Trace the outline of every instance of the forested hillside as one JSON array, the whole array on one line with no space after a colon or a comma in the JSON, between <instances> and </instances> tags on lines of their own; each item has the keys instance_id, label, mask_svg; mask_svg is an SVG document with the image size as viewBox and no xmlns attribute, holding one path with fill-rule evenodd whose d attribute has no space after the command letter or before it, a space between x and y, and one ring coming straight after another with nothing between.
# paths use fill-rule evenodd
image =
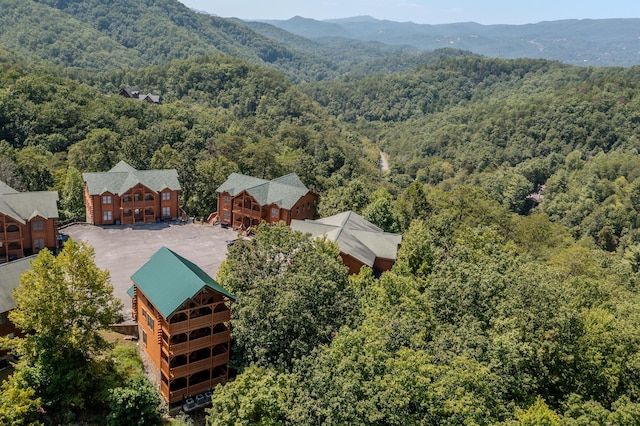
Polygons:
<instances>
[{"instance_id":1,"label":"forested hillside","mask_svg":"<svg viewBox=\"0 0 640 426\"><path fill-rule=\"evenodd\" d=\"M106 171L122 159L139 168L177 168L181 175L185 207L192 215L207 216L215 207L215 188L225 180L228 174L235 171L270 179L288 172L296 172L311 187L319 191L342 183L360 175L375 175L376 152L369 159L365 155L366 140L327 114L280 74L230 57L210 56L139 70L131 78L150 90L161 90L167 101L161 105L150 105L111 94L105 94L80 83L52 76L46 72L30 73L17 66L13 68L7 63L1 80L0 99L0 156L1 160L0 179L19 189L40 190L53 187L63 189L65 180L74 177L78 171Z\"/></svg>"},{"instance_id":2,"label":"forested hillside","mask_svg":"<svg viewBox=\"0 0 640 426\"><path fill-rule=\"evenodd\" d=\"M193 13L175 1L113 1L114 8L98 1L8 0L0 12L0 95L0 180L19 190L59 190L61 222L84 220L81 172L106 171L122 159L137 168L177 168L182 189L181 207L191 216L206 217L217 208L215 190L233 171L269 179L293 171L321 197L316 212L323 217L351 209L386 231L402 233L403 240L395 267L378 278L370 268L349 277L334 244L310 240L284 226L259 227L254 241L236 241L217 278L237 299L233 307L233 381L216 389L208 424L363 424L636 425L640 420L640 220L640 129L640 68L577 67L543 59L494 59L450 49L422 53L380 45L305 40L261 24L247 24ZM27 387L36 378L11 382L17 393L0 393L0 421L16 418L16 395L30 395L29 413L21 421L49 420L35 390ZM163 96L159 105L118 97L118 89L130 86ZM60 423L81 419L85 408L66 400ZM379 165L381 151L390 157L389 171Z\"/></svg>"},{"instance_id":3,"label":"forested hillside","mask_svg":"<svg viewBox=\"0 0 640 426\"><path fill-rule=\"evenodd\" d=\"M330 66L326 64L314 68L311 64L319 62L312 53L291 50L278 43L250 30L246 26L231 20L196 13L174 0L144 1L122 0L107 2L95 0L5 0L0 11L0 44L27 55L35 60L42 60L74 70L86 70L100 72L107 70L137 68L143 65L162 64L174 59L183 59L194 56L221 53L244 59L256 64L268 65L285 72L293 79L317 79L326 74Z\"/></svg>"}]
</instances>

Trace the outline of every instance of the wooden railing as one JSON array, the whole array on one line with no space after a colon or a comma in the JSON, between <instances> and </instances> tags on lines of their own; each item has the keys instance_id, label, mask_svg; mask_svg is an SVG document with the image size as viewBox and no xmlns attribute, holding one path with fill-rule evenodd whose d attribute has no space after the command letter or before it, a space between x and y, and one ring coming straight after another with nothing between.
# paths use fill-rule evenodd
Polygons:
<instances>
[{"instance_id":1,"label":"wooden railing","mask_svg":"<svg viewBox=\"0 0 640 426\"><path fill-rule=\"evenodd\" d=\"M257 209L248 208L244 207L234 206L232 210L234 214L241 214L245 216L249 216L255 218L261 218L262 213L260 209L255 210Z\"/></svg>"},{"instance_id":2,"label":"wooden railing","mask_svg":"<svg viewBox=\"0 0 640 426\"><path fill-rule=\"evenodd\" d=\"M190 374L190 368L188 364L187 364L180 366L171 368L169 371L170 371L170 377L173 378L182 377L187 375Z\"/></svg>"},{"instance_id":3,"label":"wooden railing","mask_svg":"<svg viewBox=\"0 0 640 426\"><path fill-rule=\"evenodd\" d=\"M188 341L189 349L189 351L193 351L211 346L211 335L210 335L199 338L193 339Z\"/></svg>"},{"instance_id":4,"label":"wooden railing","mask_svg":"<svg viewBox=\"0 0 640 426\"><path fill-rule=\"evenodd\" d=\"M215 367L227 364L229 360L229 352L225 352L225 353L213 356L211 359L211 363L212 367Z\"/></svg>"},{"instance_id":5,"label":"wooden railing","mask_svg":"<svg viewBox=\"0 0 640 426\"><path fill-rule=\"evenodd\" d=\"M22 235L20 231L15 231L11 232L7 232L4 234L6 239L5 241L15 241L20 240L22 239Z\"/></svg>"},{"instance_id":6,"label":"wooden railing","mask_svg":"<svg viewBox=\"0 0 640 426\"><path fill-rule=\"evenodd\" d=\"M169 335L173 335L200 328L224 322L228 322L231 318L229 309L226 310L192 318L183 321L170 323L168 333Z\"/></svg>"},{"instance_id":7,"label":"wooden railing","mask_svg":"<svg viewBox=\"0 0 640 426\"><path fill-rule=\"evenodd\" d=\"M219 344L222 343L228 342L230 339L230 332L231 331L227 330L222 332L216 333L212 335L212 345L214 346Z\"/></svg>"},{"instance_id":8,"label":"wooden railing","mask_svg":"<svg viewBox=\"0 0 640 426\"><path fill-rule=\"evenodd\" d=\"M225 322L227 322L231 320L230 309L226 309L228 310L213 313L213 323L215 324Z\"/></svg>"},{"instance_id":9,"label":"wooden railing","mask_svg":"<svg viewBox=\"0 0 640 426\"><path fill-rule=\"evenodd\" d=\"M211 325L213 324L213 318L212 314L207 314L209 315L205 315L198 317L189 319L189 327L192 331L193 330Z\"/></svg>"},{"instance_id":10,"label":"wooden railing","mask_svg":"<svg viewBox=\"0 0 640 426\"><path fill-rule=\"evenodd\" d=\"M226 330L215 334L191 340L186 342L169 345L169 352L173 356L194 351L200 349L214 346L218 344L228 342L230 338L230 331Z\"/></svg>"},{"instance_id":11,"label":"wooden railing","mask_svg":"<svg viewBox=\"0 0 640 426\"><path fill-rule=\"evenodd\" d=\"M211 382L212 381L208 380L207 381L191 386L188 387L188 391L190 395L194 395L208 391L211 387Z\"/></svg>"},{"instance_id":12,"label":"wooden railing","mask_svg":"<svg viewBox=\"0 0 640 426\"><path fill-rule=\"evenodd\" d=\"M211 367L211 358L207 358L202 360L191 363L189 363L189 370L194 373L203 370L207 369Z\"/></svg>"},{"instance_id":13,"label":"wooden railing","mask_svg":"<svg viewBox=\"0 0 640 426\"><path fill-rule=\"evenodd\" d=\"M161 384L161 393L168 399L170 403L180 402L185 396L194 396L197 394L204 393L218 385L225 383L227 379L225 375L190 386L187 386L170 392L168 387L163 381Z\"/></svg>"},{"instance_id":14,"label":"wooden railing","mask_svg":"<svg viewBox=\"0 0 640 426\"><path fill-rule=\"evenodd\" d=\"M209 358L170 368L170 377L173 378L185 377L198 372L227 364L229 359L229 352L217 355Z\"/></svg>"}]
</instances>

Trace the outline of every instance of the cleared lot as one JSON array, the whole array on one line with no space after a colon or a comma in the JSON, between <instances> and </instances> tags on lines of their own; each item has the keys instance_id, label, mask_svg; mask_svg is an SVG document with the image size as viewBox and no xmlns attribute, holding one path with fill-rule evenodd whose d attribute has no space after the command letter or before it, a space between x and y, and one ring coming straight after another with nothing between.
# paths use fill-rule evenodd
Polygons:
<instances>
[{"instance_id":1,"label":"cleared lot","mask_svg":"<svg viewBox=\"0 0 640 426\"><path fill-rule=\"evenodd\" d=\"M128 226L110 226L74 225L60 231L76 241L84 241L95 248L95 259L97 266L110 272L115 295L123 301L125 319L131 319L131 300L126 291L132 284L130 276L139 268L160 248L164 246L193 262L214 278L222 261L227 257L227 240L235 239L237 235L235 231L217 226L190 224L177 225L164 223L155 224Z\"/></svg>"}]
</instances>

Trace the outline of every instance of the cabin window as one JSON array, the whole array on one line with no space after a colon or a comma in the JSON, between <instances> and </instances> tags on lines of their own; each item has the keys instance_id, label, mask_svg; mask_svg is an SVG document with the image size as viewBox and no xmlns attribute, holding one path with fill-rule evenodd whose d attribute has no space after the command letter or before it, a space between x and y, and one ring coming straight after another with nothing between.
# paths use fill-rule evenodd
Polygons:
<instances>
[{"instance_id":1,"label":"cabin window","mask_svg":"<svg viewBox=\"0 0 640 426\"><path fill-rule=\"evenodd\" d=\"M32 227L33 231L43 231L44 229L44 222L42 221L36 221L32 222Z\"/></svg>"},{"instance_id":2,"label":"cabin window","mask_svg":"<svg viewBox=\"0 0 640 426\"><path fill-rule=\"evenodd\" d=\"M278 217L279 215L279 209L274 207L271 210L271 216L274 217Z\"/></svg>"},{"instance_id":3,"label":"cabin window","mask_svg":"<svg viewBox=\"0 0 640 426\"><path fill-rule=\"evenodd\" d=\"M18 232L19 230L18 226L15 224L10 224L6 227L6 231L9 232Z\"/></svg>"},{"instance_id":4,"label":"cabin window","mask_svg":"<svg viewBox=\"0 0 640 426\"><path fill-rule=\"evenodd\" d=\"M42 238L37 238L33 240L33 248L35 251L39 251L43 249L44 248L45 240Z\"/></svg>"},{"instance_id":5,"label":"cabin window","mask_svg":"<svg viewBox=\"0 0 640 426\"><path fill-rule=\"evenodd\" d=\"M296 207L296 214L299 214L300 212L300 207Z\"/></svg>"},{"instance_id":6,"label":"cabin window","mask_svg":"<svg viewBox=\"0 0 640 426\"><path fill-rule=\"evenodd\" d=\"M129 195L125 195L123 198L124 203L125 202L129 202L130 201L130 197Z\"/></svg>"},{"instance_id":7,"label":"cabin window","mask_svg":"<svg viewBox=\"0 0 640 426\"><path fill-rule=\"evenodd\" d=\"M171 199L171 195L170 192L163 192L162 195L162 200L165 201L169 201Z\"/></svg>"},{"instance_id":8,"label":"cabin window","mask_svg":"<svg viewBox=\"0 0 640 426\"><path fill-rule=\"evenodd\" d=\"M224 220L229 221L230 219L230 211L228 210L223 210L223 216Z\"/></svg>"},{"instance_id":9,"label":"cabin window","mask_svg":"<svg viewBox=\"0 0 640 426\"><path fill-rule=\"evenodd\" d=\"M135 195L134 193L134 201L139 201L140 195L136 193Z\"/></svg>"},{"instance_id":10,"label":"cabin window","mask_svg":"<svg viewBox=\"0 0 640 426\"><path fill-rule=\"evenodd\" d=\"M169 207L162 207L162 213L163 217L167 217L171 216L171 208Z\"/></svg>"},{"instance_id":11,"label":"cabin window","mask_svg":"<svg viewBox=\"0 0 640 426\"><path fill-rule=\"evenodd\" d=\"M225 195L223 199L224 204L228 204L227 205L231 204L231 197L229 195Z\"/></svg>"},{"instance_id":12,"label":"cabin window","mask_svg":"<svg viewBox=\"0 0 640 426\"><path fill-rule=\"evenodd\" d=\"M147 324L150 330L154 331L154 320L152 316L150 315L148 315L147 318Z\"/></svg>"},{"instance_id":13,"label":"cabin window","mask_svg":"<svg viewBox=\"0 0 640 426\"><path fill-rule=\"evenodd\" d=\"M142 331L142 339L145 346L147 345L147 335L145 331Z\"/></svg>"},{"instance_id":14,"label":"cabin window","mask_svg":"<svg viewBox=\"0 0 640 426\"><path fill-rule=\"evenodd\" d=\"M131 210L129 209L124 209L124 213L125 215L129 215L131 214Z\"/></svg>"},{"instance_id":15,"label":"cabin window","mask_svg":"<svg viewBox=\"0 0 640 426\"><path fill-rule=\"evenodd\" d=\"M145 194L144 199L145 201L149 201L153 199L152 198L150 194Z\"/></svg>"},{"instance_id":16,"label":"cabin window","mask_svg":"<svg viewBox=\"0 0 640 426\"><path fill-rule=\"evenodd\" d=\"M101 198L103 199L103 204L108 205L108 204L112 204L112 196L110 195L105 195Z\"/></svg>"},{"instance_id":17,"label":"cabin window","mask_svg":"<svg viewBox=\"0 0 640 426\"><path fill-rule=\"evenodd\" d=\"M112 211L104 211L103 214L103 221L112 221Z\"/></svg>"}]
</instances>

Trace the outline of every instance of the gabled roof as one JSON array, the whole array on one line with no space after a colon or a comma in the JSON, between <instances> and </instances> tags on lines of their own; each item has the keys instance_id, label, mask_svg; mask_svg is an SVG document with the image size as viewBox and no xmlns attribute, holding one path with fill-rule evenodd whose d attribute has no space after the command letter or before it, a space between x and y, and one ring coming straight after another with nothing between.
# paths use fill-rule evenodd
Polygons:
<instances>
[{"instance_id":1,"label":"gabled roof","mask_svg":"<svg viewBox=\"0 0 640 426\"><path fill-rule=\"evenodd\" d=\"M350 210L333 216L316 220L292 220L290 227L298 231L311 234L314 238L323 237L337 244L341 252L354 258L371 267L375 262L376 258L396 259L398 247L402 239L401 234L387 233Z\"/></svg>"},{"instance_id":2,"label":"gabled roof","mask_svg":"<svg viewBox=\"0 0 640 426\"><path fill-rule=\"evenodd\" d=\"M18 193L18 191L17 191L6 184L4 182L0 181L0 195L3 194L14 193Z\"/></svg>"},{"instance_id":3,"label":"gabled roof","mask_svg":"<svg viewBox=\"0 0 640 426\"><path fill-rule=\"evenodd\" d=\"M161 100L161 98L159 95L155 95L148 93L150 94L143 95L139 95L139 99L143 101L146 101L152 103L159 104Z\"/></svg>"},{"instance_id":4,"label":"gabled roof","mask_svg":"<svg viewBox=\"0 0 640 426\"><path fill-rule=\"evenodd\" d=\"M31 269L31 263L37 256L33 255L0 265L0 313L6 312L16 307L16 303L12 296L12 291L19 286L20 280L20 276L26 271Z\"/></svg>"},{"instance_id":5,"label":"gabled roof","mask_svg":"<svg viewBox=\"0 0 640 426\"><path fill-rule=\"evenodd\" d=\"M133 98L137 98L140 93L140 89L136 87L132 87L128 88L125 88L121 89L120 94L122 95L126 95L129 97Z\"/></svg>"},{"instance_id":6,"label":"gabled roof","mask_svg":"<svg viewBox=\"0 0 640 426\"><path fill-rule=\"evenodd\" d=\"M230 299L235 300L234 296L228 292L198 266L167 248L162 247L138 270L131 277L134 283L166 319L188 300L198 294L202 289L207 288L222 294Z\"/></svg>"},{"instance_id":7,"label":"gabled roof","mask_svg":"<svg viewBox=\"0 0 640 426\"><path fill-rule=\"evenodd\" d=\"M18 192L14 190L4 183L0 182L0 213L4 214L23 224L37 216L47 219L58 218L58 209L57 207L58 195L57 191L50 191Z\"/></svg>"},{"instance_id":8,"label":"gabled roof","mask_svg":"<svg viewBox=\"0 0 640 426\"><path fill-rule=\"evenodd\" d=\"M263 206L271 204L276 204L279 208L291 209L299 199L307 194L309 190L301 181L298 176L294 173L289 174L270 181L236 173L232 173L224 183L215 191L219 193L228 192L231 196L235 196L246 190L259 204Z\"/></svg>"},{"instance_id":9,"label":"gabled roof","mask_svg":"<svg viewBox=\"0 0 640 426\"><path fill-rule=\"evenodd\" d=\"M165 189L176 190L181 189L178 179L177 171L175 169L139 171L122 160L108 172L83 173L83 179L86 183L90 195L100 195L105 193L109 193L118 195L123 194L140 183L153 191L159 192Z\"/></svg>"}]
</instances>

